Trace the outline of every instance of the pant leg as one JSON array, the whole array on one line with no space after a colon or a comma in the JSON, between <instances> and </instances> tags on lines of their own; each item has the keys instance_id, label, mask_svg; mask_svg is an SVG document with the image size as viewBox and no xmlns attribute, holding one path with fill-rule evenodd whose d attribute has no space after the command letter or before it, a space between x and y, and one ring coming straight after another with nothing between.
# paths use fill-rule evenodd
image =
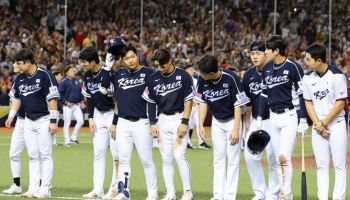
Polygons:
<instances>
[{"instance_id":1,"label":"pant leg","mask_svg":"<svg viewBox=\"0 0 350 200\"><path fill-rule=\"evenodd\" d=\"M266 189L266 185L265 181L264 172L261 163L262 153L257 155L254 155L250 153L247 146L247 142L250 135L256 125L256 120L255 118L251 118L250 127L246 136L245 142L246 142L244 150L244 154L247 167L250 177L252 184L252 188L255 195L255 196L259 196L260 198L264 198ZM262 123L267 123L267 120ZM263 130L265 130L264 127Z\"/></svg>"},{"instance_id":2,"label":"pant leg","mask_svg":"<svg viewBox=\"0 0 350 200\"><path fill-rule=\"evenodd\" d=\"M140 159L142 163L144 170L146 181L148 196L157 196L158 192L157 185L157 177L156 168L153 160L152 153L152 138L150 134L150 128L149 121L150 120L146 119L145 120L141 120L137 122L133 123L135 127L133 129L132 137L137 151Z\"/></svg>"},{"instance_id":3,"label":"pant leg","mask_svg":"<svg viewBox=\"0 0 350 200\"><path fill-rule=\"evenodd\" d=\"M21 153L25 147L24 134L24 119L17 118L16 124L12 135L11 140L9 155L10 159L10 165L12 174L12 178L21 177Z\"/></svg>"},{"instance_id":4,"label":"pant leg","mask_svg":"<svg viewBox=\"0 0 350 200\"><path fill-rule=\"evenodd\" d=\"M214 161L213 163L214 167L213 188L213 195L214 199L222 200L224 197L224 188L226 187L225 182L226 184L226 146L227 148L226 141L227 143L226 137L225 130L221 128L220 124L214 117L212 120L212 140L214 157Z\"/></svg>"},{"instance_id":5,"label":"pant leg","mask_svg":"<svg viewBox=\"0 0 350 200\"><path fill-rule=\"evenodd\" d=\"M67 144L70 142L69 134L69 130L71 122L73 110L72 107L64 106L63 107L63 114L64 126L63 130L64 136L64 143Z\"/></svg>"},{"instance_id":6,"label":"pant leg","mask_svg":"<svg viewBox=\"0 0 350 200\"><path fill-rule=\"evenodd\" d=\"M280 192L279 171L280 173L281 169L277 160L276 159L275 153L271 143L270 141L269 143L266 147L266 151L268 164L269 173L268 177L269 181L267 190L265 194L265 199L268 200L277 200Z\"/></svg>"},{"instance_id":7,"label":"pant leg","mask_svg":"<svg viewBox=\"0 0 350 200\"><path fill-rule=\"evenodd\" d=\"M234 120L230 120L230 121L223 123L222 124L225 130L226 140L226 144L227 166L227 174L225 187L224 192L224 199L227 200L235 200L236 198L238 185L239 173L240 156L241 146L241 138L240 136L239 141L236 145L231 145L230 135L234 127Z\"/></svg>"},{"instance_id":8,"label":"pant leg","mask_svg":"<svg viewBox=\"0 0 350 200\"><path fill-rule=\"evenodd\" d=\"M159 117L158 121L157 126L159 133L159 149L162 157L163 167L163 176L166 188L167 195L168 194L175 194L174 177L173 156L173 133L167 130L170 123L172 123L171 121L167 121L167 117L161 114Z\"/></svg>"},{"instance_id":9,"label":"pant leg","mask_svg":"<svg viewBox=\"0 0 350 200\"><path fill-rule=\"evenodd\" d=\"M38 132L38 142L40 154L41 164L41 183L40 190L45 193L47 193L50 189L52 184L53 172L54 166L52 153L53 135L49 132L48 128L49 124L49 119L45 119L41 118L37 123L44 124L37 130Z\"/></svg>"},{"instance_id":10,"label":"pant leg","mask_svg":"<svg viewBox=\"0 0 350 200\"><path fill-rule=\"evenodd\" d=\"M81 109L79 105L78 104L74 104L73 107L73 113L72 113L74 117L76 120L76 124L72 133L71 138L73 140L77 140L77 137L80 129L84 123L83 114Z\"/></svg>"},{"instance_id":11,"label":"pant leg","mask_svg":"<svg viewBox=\"0 0 350 200\"><path fill-rule=\"evenodd\" d=\"M24 126L26 127L24 130L24 136L25 144L27 149L29 160L29 186L28 190L34 193L39 189L40 181L40 155L38 141L38 135L34 128L35 127L39 125L42 126L42 124L36 124L31 120L27 118L25 118Z\"/></svg>"},{"instance_id":12,"label":"pant leg","mask_svg":"<svg viewBox=\"0 0 350 200\"><path fill-rule=\"evenodd\" d=\"M319 200L328 200L329 182L329 173L330 151L329 142L328 140L324 138L314 130L312 130L312 144L313 150L315 157L317 169L317 187L318 195L317 195ZM323 147L321 148L318 147Z\"/></svg>"},{"instance_id":13,"label":"pant leg","mask_svg":"<svg viewBox=\"0 0 350 200\"><path fill-rule=\"evenodd\" d=\"M346 196L346 189L347 171L346 167L347 151L347 131L345 118L339 118L341 119L336 119L328 126L331 132L329 139L330 149L335 172L335 183L333 193L333 200L345 200Z\"/></svg>"}]
</instances>

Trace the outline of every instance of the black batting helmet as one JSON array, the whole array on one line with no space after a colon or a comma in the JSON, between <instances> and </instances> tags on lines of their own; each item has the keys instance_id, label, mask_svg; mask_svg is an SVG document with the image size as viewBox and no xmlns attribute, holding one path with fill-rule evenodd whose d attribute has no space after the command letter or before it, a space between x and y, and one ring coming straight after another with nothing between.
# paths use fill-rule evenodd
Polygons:
<instances>
[{"instance_id":1,"label":"black batting helmet","mask_svg":"<svg viewBox=\"0 0 350 200\"><path fill-rule=\"evenodd\" d=\"M107 44L108 50L107 48L108 53L110 53L117 58L119 58L121 53L121 49L125 46L126 46L126 42L122 39L118 37L116 38L110 39Z\"/></svg>"},{"instance_id":2,"label":"black batting helmet","mask_svg":"<svg viewBox=\"0 0 350 200\"><path fill-rule=\"evenodd\" d=\"M248 150L253 154L258 154L262 153L265 147L266 147L270 140L270 136L266 131L262 130L259 130L252 132L249 137L247 143Z\"/></svg>"}]
</instances>

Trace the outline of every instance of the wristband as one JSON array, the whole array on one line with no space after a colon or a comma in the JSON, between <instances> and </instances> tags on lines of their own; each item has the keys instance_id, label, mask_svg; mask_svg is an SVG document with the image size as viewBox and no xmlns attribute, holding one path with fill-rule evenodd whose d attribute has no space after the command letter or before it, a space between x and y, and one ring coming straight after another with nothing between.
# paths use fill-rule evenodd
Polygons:
<instances>
[{"instance_id":1,"label":"wristband","mask_svg":"<svg viewBox=\"0 0 350 200\"><path fill-rule=\"evenodd\" d=\"M10 109L10 111L8 115L9 118L14 118L16 116L17 112L15 109Z\"/></svg>"},{"instance_id":2,"label":"wristband","mask_svg":"<svg viewBox=\"0 0 350 200\"><path fill-rule=\"evenodd\" d=\"M53 119L55 119L57 122L57 117L58 119L59 114L58 110L52 110L48 111L50 112L50 120Z\"/></svg>"},{"instance_id":3,"label":"wristband","mask_svg":"<svg viewBox=\"0 0 350 200\"><path fill-rule=\"evenodd\" d=\"M182 117L181 124L188 125L189 119L183 118Z\"/></svg>"},{"instance_id":4,"label":"wristband","mask_svg":"<svg viewBox=\"0 0 350 200\"><path fill-rule=\"evenodd\" d=\"M115 125L117 125L118 119L119 116L115 113L114 114L112 124Z\"/></svg>"}]
</instances>

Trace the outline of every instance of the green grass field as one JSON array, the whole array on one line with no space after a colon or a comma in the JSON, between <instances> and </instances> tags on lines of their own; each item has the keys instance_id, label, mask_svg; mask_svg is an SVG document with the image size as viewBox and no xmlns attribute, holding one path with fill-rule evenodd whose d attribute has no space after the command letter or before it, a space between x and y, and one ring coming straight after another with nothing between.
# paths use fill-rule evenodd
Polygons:
<instances>
[{"instance_id":1,"label":"green grass field","mask_svg":"<svg viewBox=\"0 0 350 200\"><path fill-rule=\"evenodd\" d=\"M54 147L54 157L55 167L52 192L53 197L57 199L80 199L83 194L89 192L92 188L92 165L93 154L90 134L86 132L80 133L80 140L83 144L76 146L69 147L57 146ZM187 156L191 169L193 193L196 200L210 200L212 192L213 160L212 150L206 150L196 149L187 151ZM10 169L8 154L11 134L7 131L0 133L0 156L2 161L0 163L0 190L2 191L12 184L12 179ZM143 169L136 152L134 149L132 158L131 191L133 200L142 200L146 198L146 189ZM241 154L241 164L237 199L242 200L249 200L254 196L252 190L248 173ZM308 195L310 200L316 200L316 171L313 169L307 169ZM158 149L154 149L154 158L157 168L158 177L159 197L164 193L165 188L162 176L161 157ZM22 186L25 192L28 185L28 158L25 150L22 155ZM301 172L300 168L294 168L293 187L295 199L300 199L300 182ZM107 192L111 179L112 166L110 152L108 152L108 160L105 183L105 191ZM181 182L177 170L175 178L177 192L177 197L180 198L182 189ZM306 155L312 155L310 138L306 138ZM299 140L295 149L295 156L299 156L301 151ZM1 195L0 199L19 199L19 197ZM330 193L331 195L334 181L334 174L332 170L331 177L331 188ZM57 135L58 143L63 141L62 131ZM350 198L350 192L348 189L346 197ZM348 187L350 186L348 178ZM350 175L348 169L348 176Z\"/></svg>"}]
</instances>

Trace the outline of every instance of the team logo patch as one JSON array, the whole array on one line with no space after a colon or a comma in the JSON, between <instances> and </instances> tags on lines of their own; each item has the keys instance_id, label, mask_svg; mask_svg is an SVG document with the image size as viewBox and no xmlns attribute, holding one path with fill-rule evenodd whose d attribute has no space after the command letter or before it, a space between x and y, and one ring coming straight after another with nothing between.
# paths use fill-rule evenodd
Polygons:
<instances>
[{"instance_id":1,"label":"team logo patch","mask_svg":"<svg viewBox=\"0 0 350 200\"><path fill-rule=\"evenodd\" d=\"M228 84L226 83L224 83L223 86L224 88L228 88Z\"/></svg>"},{"instance_id":2,"label":"team logo patch","mask_svg":"<svg viewBox=\"0 0 350 200\"><path fill-rule=\"evenodd\" d=\"M316 98L316 99L320 99L321 100L329 94L329 90L327 88L326 90L320 91L315 92L314 95Z\"/></svg>"},{"instance_id":3,"label":"team logo patch","mask_svg":"<svg viewBox=\"0 0 350 200\"><path fill-rule=\"evenodd\" d=\"M199 98L202 98L202 94L197 92L196 94L195 92L195 96Z\"/></svg>"},{"instance_id":4,"label":"team logo patch","mask_svg":"<svg viewBox=\"0 0 350 200\"><path fill-rule=\"evenodd\" d=\"M145 75L146 74L142 73L141 72L140 77L145 77Z\"/></svg>"},{"instance_id":5,"label":"team logo patch","mask_svg":"<svg viewBox=\"0 0 350 200\"><path fill-rule=\"evenodd\" d=\"M289 74L289 71L288 70L284 70L283 73L285 75Z\"/></svg>"},{"instance_id":6,"label":"team logo patch","mask_svg":"<svg viewBox=\"0 0 350 200\"><path fill-rule=\"evenodd\" d=\"M236 97L238 102L242 102L242 103L247 101L248 98L244 92L241 92L237 94Z\"/></svg>"},{"instance_id":7,"label":"team logo patch","mask_svg":"<svg viewBox=\"0 0 350 200\"><path fill-rule=\"evenodd\" d=\"M181 80L181 76L176 76L176 80Z\"/></svg>"},{"instance_id":8,"label":"team logo patch","mask_svg":"<svg viewBox=\"0 0 350 200\"><path fill-rule=\"evenodd\" d=\"M36 83L40 83L40 79L36 79Z\"/></svg>"}]
</instances>

